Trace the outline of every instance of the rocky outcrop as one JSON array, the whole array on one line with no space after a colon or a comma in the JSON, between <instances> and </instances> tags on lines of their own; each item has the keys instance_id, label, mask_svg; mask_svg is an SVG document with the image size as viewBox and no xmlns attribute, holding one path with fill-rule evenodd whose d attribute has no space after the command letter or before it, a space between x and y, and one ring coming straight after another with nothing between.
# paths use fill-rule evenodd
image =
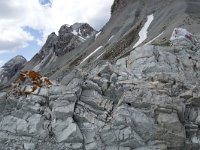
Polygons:
<instances>
[{"instance_id":1,"label":"rocky outcrop","mask_svg":"<svg viewBox=\"0 0 200 150\"><path fill-rule=\"evenodd\" d=\"M84 38L89 38L93 33L94 35L95 31L89 24L85 23L76 23L72 25L73 31L74 34L77 35L78 35Z\"/></svg>"},{"instance_id":2,"label":"rocky outcrop","mask_svg":"<svg viewBox=\"0 0 200 150\"><path fill-rule=\"evenodd\" d=\"M31 94L23 96L12 93L13 89L9 88L6 92L0 91L0 147L3 149L47 149L52 150L56 149L85 150L152 150L156 149L161 150L173 149L177 150L200 149L200 140L199 131L200 119L199 86L200 80L199 76L200 72L200 40L197 28L199 20L194 12L199 5L195 5L197 1L185 1L181 0L173 1L161 1L143 0L141 1L115 0L112 9L112 15L110 20L102 30L99 35L83 42L93 30L86 24L74 24L73 26L63 25L60 30L58 36L52 33L42 49L29 63L36 71L41 69L44 73L48 74L53 81L51 87L39 87L36 91ZM141 31L145 31L146 37L138 46L134 46L142 35L138 36ZM148 14L153 18L147 29L148 20ZM194 10L187 11L194 5L196 6ZM56 70L48 70L49 65ZM77 41L84 43L79 47ZM187 31L184 27L193 29ZM70 51L71 46L76 48ZM181 26L182 28L173 29ZM82 64L81 62L87 58Z\"/></svg>"},{"instance_id":3,"label":"rocky outcrop","mask_svg":"<svg viewBox=\"0 0 200 150\"><path fill-rule=\"evenodd\" d=\"M73 118L73 114L75 107L76 101L78 100L81 90L77 85L73 90L71 85L70 87L59 85L54 84L50 89L43 87L36 93L28 96L12 97L15 95L7 95L9 98L6 99L6 93L1 93L0 97L1 105L6 107L1 107L1 115L6 117L1 117L0 122L0 129L1 141L6 140L8 143L1 144L1 149L10 148L29 149L29 147L34 147L34 149L55 149L66 148L81 149L83 146L83 136L77 124ZM52 146L51 140L55 140L56 144ZM7 140L15 140L12 142Z\"/></svg>"},{"instance_id":4,"label":"rocky outcrop","mask_svg":"<svg viewBox=\"0 0 200 150\"><path fill-rule=\"evenodd\" d=\"M0 69L0 87L2 87L14 81L12 78L17 74L24 66L27 61L23 56L17 56L13 58L3 65ZM12 79L12 81L10 80Z\"/></svg>"},{"instance_id":5,"label":"rocky outcrop","mask_svg":"<svg viewBox=\"0 0 200 150\"><path fill-rule=\"evenodd\" d=\"M50 88L42 87L36 92L30 95L24 96L17 96L10 93L1 92L0 97L1 106L0 129L0 141L7 141L5 142L0 142L2 148L40 149L69 149L76 150L80 149L93 150L122 150L143 149L148 150L157 149L161 150L174 149L178 149L183 150L200 148L199 126L199 80L200 66L199 68L200 56L199 39L197 39L191 34L196 43L196 49L193 48L193 42L184 37L176 36L169 41L172 45L165 46L157 45L146 45L135 49L127 56L119 59L114 63L107 62L100 64L93 68L80 68L68 75L59 83L54 82Z\"/></svg>"},{"instance_id":6,"label":"rocky outcrop","mask_svg":"<svg viewBox=\"0 0 200 150\"><path fill-rule=\"evenodd\" d=\"M69 52L77 47L88 38L92 36L95 32L95 31L89 24L85 23L76 23L71 26L67 25L65 25L61 26L57 40L57 41L54 46L53 44L54 51L56 56L61 56L68 52ZM54 41L55 43L55 40Z\"/></svg>"}]
</instances>

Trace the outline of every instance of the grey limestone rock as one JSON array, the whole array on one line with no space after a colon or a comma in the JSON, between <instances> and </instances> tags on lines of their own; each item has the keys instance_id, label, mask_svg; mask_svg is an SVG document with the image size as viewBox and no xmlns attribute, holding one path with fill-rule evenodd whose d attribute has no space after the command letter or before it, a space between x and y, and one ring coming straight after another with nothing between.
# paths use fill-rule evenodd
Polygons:
<instances>
[{"instance_id":1,"label":"grey limestone rock","mask_svg":"<svg viewBox=\"0 0 200 150\"><path fill-rule=\"evenodd\" d=\"M195 150L200 148L200 60L200 52L198 35L191 35L192 41L184 38L186 34L190 40L190 34L186 32L182 38L169 39L170 36L175 26L187 27L188 31L195 33L199 27L199 9L200 3L194 0L188 1L177 0L175 1L161 1L145 0L141 1L115 0L112 9L112 15L110 20L106 26L101 30L101 34L96 38L93 36L96 32L87 24L77 23L71 26L65 24L60 28L58 37L54 32L49 36L45 44L39 53L26 65L24 69L30 69L40 70L53 80L53 85L49 88L38 88L35 92L30 95L17 95L11 92L12 88L3 89L0 93L0 147L3 149L15 149L84 150ZM135 42L139 39L138 34L146 20L146 15L154 14L154 18L147 31L147 39L137 47L133 48ZM81 61L93 52L98 46L103 46L88 61L83 64L79 65ZM115 35L111 42L106 41L113 35ZM31 85L24 85L27 87Z\"/></svg>"},{"instance_id":2,"label":"grey limestone rock","mask_svg":"<svg viewBox=\"0 0 200 150\"><path fill-rule=\"evenodd\" d=\"M33 143L24 143L24 149L27 150L34 150L35 148L35 144Z\"/></svg>"}]
</instances>

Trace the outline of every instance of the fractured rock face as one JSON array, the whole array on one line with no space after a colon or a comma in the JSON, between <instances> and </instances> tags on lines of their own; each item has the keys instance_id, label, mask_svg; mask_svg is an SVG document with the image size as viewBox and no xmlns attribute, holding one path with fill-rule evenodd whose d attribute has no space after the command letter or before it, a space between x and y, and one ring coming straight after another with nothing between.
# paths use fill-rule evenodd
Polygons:
<instances>
[{"instance_id":1,"label":"fractured rock face","mask_svg":"<svg viewBox=\"0 0 200 150\"><path fill-rule=\"evenodd\" d=\"M16 143L20 143L22 147L30 147L26 143L34 143L36 148L41 145L39 140L44 140L48 143L45 148L53 147L55 149L59 149L63 148L75 150L80 149L92 150L113 149L129 150L134 149L183 149L187 147L200 148L200 137L198 136L200 119L199 86L199 66L200 50L183 49L176 45L166 47L151 45L138 47L127 56L120 59L115 63L106 62L98 65L82 77L72 76L66 76L62 82L66 85L54 84L47 90L41 88L26 97L13 95L9 95L3 91L0 95L0 102L5 107L0 107L2 116L0 118L0 140L11 139L11 135L15 135ZM20 140L20 136L25 136L30 138L30 140ZM80 69L79 71L85 71Z\"/></svg>"},{"instance_id":2,"label":"fractured rock face","mask_svg":"<svg viewBox=\"0 0 200 150\"><path fill-rule=\"evenodd\" d=\"M148 31L148 40L152 39L153 36L163 30L172 30L161 25L169 25L165 22L173 22L177 17L169 21L164 20L171 17L175 13L179 14L176 10L180 0L174 2L164 1L158 3L150 0L139 1L115 0L112 12L116 16L112 17L107 29L103 27L101 35L96 39L90 39L96 41L96 45L88 46L86 41L79 50L77 47L93 34L93 29L87 24L83 24L77 23L71 26L63 25L60 29L58 37L54 32L50 35L45 45L34 59L36 65L35 69L42 69L46 66L51 66L54 62L59 63L61 68L55 68L57 72L53 74L55 78L61 79L61 83L54 84L49 88L41 87L29 95L25 96L17 95L6 92L0 91L0 146L3 149L32 149L30 148L52 150L56 149L85 150L149 150L156 149L161 150L174 149L178 150L191 149L200 149L200 143L199 129L200 119L200 83L200 50L197 45L194 50L191 46L195 45L192 39L194 36L182 29L180 33L177 33L178 29L174 32L174 39L171 39L172 46L161 43L139 47L133 50L131 44L134 44L136 37L141 25L145 22L145 18L139 16L155 13L155 17ZM72 73L68 74L71 70L72 66L68 67L68 59L62 62L62 60L68 57L73 60L71 51L75 49L73 57L77 57L77 63L95 47L101 46L98 44L103 44L99 52L105 51L115 52L120 49L115 55L124 52L119 58L117 62L108 60L99 62L98 61L91 65L76 66ZM172 13L164 13L164 8L159 6L174 6L165 12L174 12ZM111 35L115 35L114 41L105 43ZM139 20L143 20L140 24L135 26L134 22L138 22ZM162 18L162 23L156 21L157 18ZM111 21L117 18L120 18L115 23ZM170 31L163 31L163 36ZM130 7L124 11L122 11L124 7ZM127 22L121 21L129 18ZM144 4L147 8L143 9ZM30 88L26 83L26 87ZM157 33L152 33L156 30ZM47 74L52 74L44 71Z\"/></svg>"},{"instance_id":3,"label":"fractured rock face","mask_svg":"<svg viewBox=\"0 0 200 150\"><path fill-rule=\"evenodd\" d=\"M47 137L48 133L48 132L47 128L44 128L44 124L45 124L44 120L43 120L41 115L37 114L34 115L30 117L26 120L17 118L18 117L8 116L3 119L0 124L2 132L3 131L8 132L21 136L28 136L35 137L43 139L43 138Z\"/></svg>"}]
</instances>

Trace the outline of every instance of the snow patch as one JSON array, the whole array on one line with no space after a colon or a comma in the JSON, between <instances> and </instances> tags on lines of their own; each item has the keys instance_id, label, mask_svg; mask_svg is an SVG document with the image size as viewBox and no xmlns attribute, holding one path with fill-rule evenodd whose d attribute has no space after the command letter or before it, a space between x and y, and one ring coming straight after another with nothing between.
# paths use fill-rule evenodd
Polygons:
<instances>
[{"instance_id":1,"label":"snow patch","mask_svg":"<svg viewBox=\"0 0 200 150\"><path fill-rule=\"evenodd\" d=\"M148 16L147 17L147 21L146 22L139 33L139 39L135 45L132 47L135 48L139 45L144 41L145 41L146 38L147 40L147 33L149 32L147 32L150 25L154 18L153 14L152 14Z\"/></svg>"},{"instance_id":2,"label":"snow patch","mask_svg":"<svg viewBox=\"0 0 200 150\"><path fill-rule=\"evenodd\" d=\"M163 35L164 32L161 33L157 36L148 42L143 46L145 46L152 43L154 41L162 35Z\"/></svg>"},{"instance_id":3,"label":"snow patch","mask_svg":"<svg viewBox=\"0 0 200 150\"><path fill-rule=\"evenodd\" d=\"M86 39L81 36L78 36L82 43L83 42L86 40Z\"/></svg>"},{"instance_id":4,"label":"snow patch","mask_svg":"<svg viewBox=\"0 0 200 150\"><path fill-rule=\"evenodd\" d=\"M90 35L88 33L86 39L89 39L90 37Z\"/></svg>"},{"instance_id":5,"label":"snow patch","mask_svg":"<svg viewBox=\"0 0 200 150\"><path fill-rule=\"evenodd\" d=\"M70 25L69 24L65 24L66 27L70 27Z\"/></svg>"},{"instance_id":6,"label":"snow patch","mask_svg":"<svg viewBox=\"0 0 200 150\"><path fill-rule=\"evenodd\" d=\"M95 40L101 33L101 31L99 32L95 35Z\"/></svg>"},{"instance_id":7,"label":"snow patch","mask_svg":"<svg viewBox=\"0 0 200 150\"><path fill-rule=\"evenodd\" d=\"M57 55L56 57L55 52L53 52L52 55L53 55L49 61L46 65L47 66L51 65L50 64L55 62L57 58Z\"/></svg>"},{"instance_id":8,"label":"snow patch","mask_svg":"<svg viewBox=\"0 0 200 150\"><path fill-rule=\"evenodd\" d=\"M103 47L104 46L100 46L96 49L89 55L79 64L82 64L84 62L89 58L95 53Z\"/></svg>"},{"instance_id":9,"label":"snow patch","mask_svg":"<svg viewBox=\"0 0 200 150\"><path fill-rule=\"evenodd\" d=\"M79 34L80 35L81 35L81 31L80 28L78 32Z\"/></svg>"},{"instance_id":10,"label":"snow patch","mask_svg":"<svg viewBox=\"0 0 200 150\"><path fill-rule=\"evenodd\" d=\"M72 33L77 36L78 34L76 30L75 31L74 29Z\"/></svg>"},{"instance_id":11,"label":"snow patch","mask_svg":"<svg viewBox=\"0 0 200 150\"><path fill-rule=\"evenodd\" d=\"M193 137L192 139L192 143L197 144L199 144L200 142L200 141L197 137Z\"/></svg>"},{"instance_id":12,"label":"snow patch","mask_svg":"<svg viewBox=\"0 0 200 150\"><path fill-rule=\"evenodd\" d=\"M114 35L113 35L109 38L108 42L110 42L114 37Z\"/></svg>"},{"instance_id":13,"label":"snow patch","mask_svg":"<svg viewBox=\"0 0 200 150\"><path fill-rule=\"evenodd\" d=\"M106 52L103 52L103 53L99 55L96 59L97 60Z\"/></svg>"}]
</instances>

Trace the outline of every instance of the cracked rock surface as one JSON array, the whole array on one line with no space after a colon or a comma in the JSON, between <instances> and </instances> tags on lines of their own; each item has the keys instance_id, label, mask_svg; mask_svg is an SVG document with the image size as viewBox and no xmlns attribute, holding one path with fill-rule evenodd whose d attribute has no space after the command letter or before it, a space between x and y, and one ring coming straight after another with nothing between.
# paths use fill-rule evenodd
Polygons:
<instances>
[{"instance_id":1,"label":"cracked rock surface","mask_svg":"<svg viewBox=\"0 0 200 150\"><path fill-rule=\"evenodd\" d=\"M200 121L200 88L199 84L200 62L200 48L190 49L180 45L173 44L173 46L161 46L149 45L137 48L131 52L128 56L118 59L116 63L106 62L98 65L94 68L84 69L72 73L76 73L73 78L66 76L61 83L55 84L49 89L41 88L37 94L22 96L13 95L8 92L0 92L0 146L2 150L13 149L21 149L76 150L150 150L159 149L157 150L177 149L200 149L200 143L199 129Z\"/></svg>"}]
</instances>

